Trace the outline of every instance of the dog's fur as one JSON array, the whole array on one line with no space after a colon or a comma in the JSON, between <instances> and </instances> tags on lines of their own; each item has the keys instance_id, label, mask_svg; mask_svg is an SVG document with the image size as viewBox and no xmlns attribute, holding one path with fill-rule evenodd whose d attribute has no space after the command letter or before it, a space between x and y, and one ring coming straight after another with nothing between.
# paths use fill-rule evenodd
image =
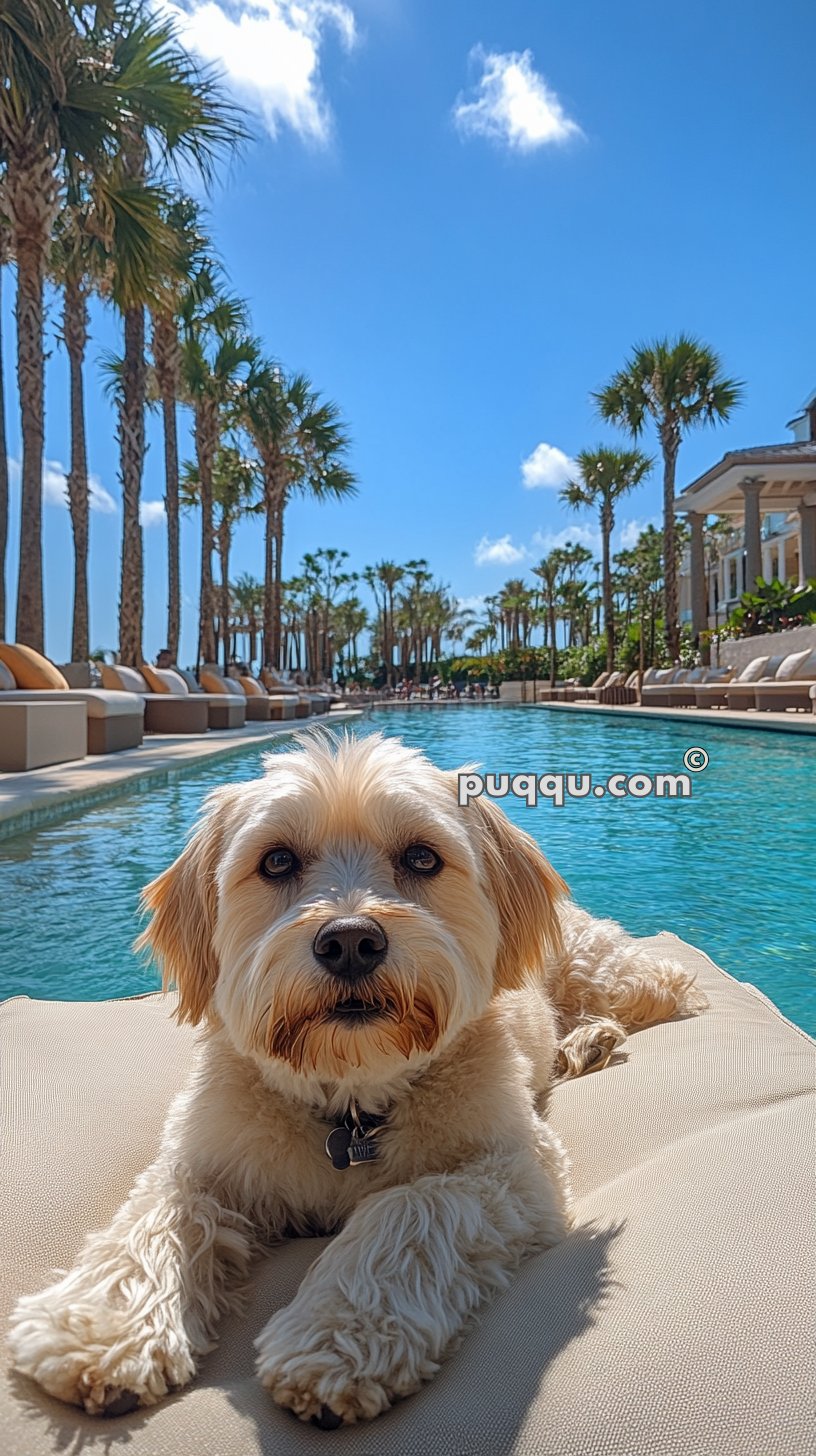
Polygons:
<instances>
[{"instance_id":1,"label":"dog's fur","mask_svg":"<svg viewBox=\"0 0 816 1456\"><path fill-rule=\"evenodd\" d=\"M630 1030L700 1009L705 1002L681 968L644 950L611 921L594 921L569 901L564 884L533 842L489 800L457 803L456 779L394 739L313 740L296 751L268 756L264 779L217 790L182 856L144 892L152 920L142 939L179 990L179 1020L203 1025L195 1072L169 1113L158 1159L140 1178L108 1230L90 1236L73 1269L53 1287L19 1300L11 1337L14 1364L53 1395L96 1413L152 1404L192 1379L224 1313L240 1306L254 1252L289 1233L339 1232L310 1270L293 1302L273 1316L257 1339L259 1377L276 1401L304 1419L351 1422L373 1416L429 1379L487 1300L508 1282L522 1257L562 1240L571 1222L567 1158L542 1113L552 1078L601 1066ZM332 1017L332 1007L348 993L312 954L315 933L334 916L372 916L388 934L388 953L360 993L378 1009L371 1019ZM376 1162L337 1172L324 1152L324 1139L354 1099L365 1112L386 1115ZM262 879L258 866L270 848L294 850L303 868L286 884ZM399 862L406 845L431 845L444 867L432 878L410 875Z\"/></svg>"}]
</instances>

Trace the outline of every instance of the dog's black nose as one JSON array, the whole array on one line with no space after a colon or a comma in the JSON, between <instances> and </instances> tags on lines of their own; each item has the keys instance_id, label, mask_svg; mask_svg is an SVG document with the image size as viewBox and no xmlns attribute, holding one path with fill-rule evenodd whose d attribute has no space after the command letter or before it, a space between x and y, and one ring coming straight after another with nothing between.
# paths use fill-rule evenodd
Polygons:
<instances>
[{"instance_id":1,"label":"dog's black nose","mask_svg":"<svg viewBox=\"0 0 816 1456\"><path fill-rule=\"evenodd\" d=\"M380 924L372 918L363 916L339 917L327 922L320 928L313 942L313 951L318 961L335 975L349 979L354 979L371 973L384 958L388 944L386 935Z\"/></svg>"}]
</instances>

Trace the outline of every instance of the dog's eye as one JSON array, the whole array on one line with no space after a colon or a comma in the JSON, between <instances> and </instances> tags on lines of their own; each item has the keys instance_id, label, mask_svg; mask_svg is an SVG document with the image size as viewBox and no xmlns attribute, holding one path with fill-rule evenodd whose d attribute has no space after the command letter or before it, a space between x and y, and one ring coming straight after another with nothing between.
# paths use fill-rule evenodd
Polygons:
<instances>
[{"instance_id":1,"label":"dog's eye","mask_svg":"<svg viewBox=\"0 0 816 1456\"><path fill-rule=\"evenodd\" d=\"M300 869L300 864L293 852L285 848L279 847L266 852L259 865L259 873L266 878L280 880L291 876Z\"/></svg>"},{"instance_id":2,"label":"dog's eye","mask_svg":"<svg viewBox=\"0 0 816 1456\"><path fill-rule=\"evenodd\" d=\"M401 857L401 863L404 868L415 874L430 876L439 872L442 867L442 860L432 848L422 844L413 844L406 848Z\"/></svg>"}]
</instances>

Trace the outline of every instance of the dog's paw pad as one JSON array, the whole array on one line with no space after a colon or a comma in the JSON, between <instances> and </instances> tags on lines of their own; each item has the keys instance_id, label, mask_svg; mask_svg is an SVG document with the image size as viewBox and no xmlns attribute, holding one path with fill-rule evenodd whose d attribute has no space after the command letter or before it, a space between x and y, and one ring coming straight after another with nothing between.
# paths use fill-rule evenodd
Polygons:
<instances>
[{"instance_id":1,"label":"dog's paw pad","mask_svg":"<svg viewBox=\"0 0 816 1456\"><path fill-rule=\"evenodd\" d=\"M340 1427L343 1423L342 1416L337 1413L330 1407L324 1404L321 1408L320 1412L312 1416L311 1423L318 1428L325 1430L334 1430Z\"/></svg>"},{"instance_id":2,"label":"dog's paw pad","mask_svg":"<svg viewBox=\"0 0 816 1456\"><path fill-rule=\"evenodd\" d=\"M118 1417L131 1413L138 1408L140 1401L138 1394L132 1391L124 1390L109 1399L106 1398L101 1412L104 1417Z\"/></svg>"}]
</instances>

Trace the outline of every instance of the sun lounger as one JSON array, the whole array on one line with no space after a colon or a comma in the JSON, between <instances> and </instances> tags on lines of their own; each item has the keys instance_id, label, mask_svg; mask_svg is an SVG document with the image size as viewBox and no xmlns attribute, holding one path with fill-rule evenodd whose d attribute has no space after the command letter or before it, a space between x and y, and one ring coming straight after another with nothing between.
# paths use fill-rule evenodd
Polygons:
<instances>
[{"instance_id":1,"label":"sun lounger","mask_svg":"<svg viewBox=\"0 0 816 1456\"><path fill-rule=\"evenodd\" d=\"M650 685L644 689L643 699L644 705L667 707L697 707L696 695L699 688L709 686L723 690L732 676L732 668L700 667L682 671L673 680L657 685Z\"/></svg>"},{"instance_id":2,"label":"sun lounger","mask_svg":"<svg viewBox=\"0 0 816 1456\"><path fill-rule=\"evenodd\" d=\"M813 1451L812 1308L816 1229L813 1213L814 1046L762 996L671 936L646 943L696 973L712 1004L706 1014L640 1031L606 1070L555 1087L548 1113L568 1149L576 1195L574 1226L562 1244L527 1259L505 1289L498 1293L433 1381L383 1415L330 1435L299 1422L273 1404L254 1376L254 1339L274 1312L291 1301L325 1239L289 1239L254 1260L247 1308L222 1320L219 1342L191 1386L154 1407L105 1421L56 1402L20 1375L7 1378L0 1392L0 1427L7 1456L115 1450L130 1456L324 1456L575 1456L601 1452L648 1456L805 1456ZM170 1020L175 997L148 996L130 1000L80 1003L12 999L0 1007L0 1087L6 1130L5 1196L0 1205L1 1320L20 1294L40 1289L73 1260L88 1231L105 1226L137 1176L153 1159L168 1106L193 1066L198 1032ZM749 981L751 962L731 967Z\"/></svg>"},{"instance_id":3,"label":"sun lounger","mask_svg":"<svg viewBox=\"0 0 816 1456\"><path fill-rule=\"evenodd\" d=\"M70 687L60 670L46 658L25 645L0 643L0 663L8 676L0 679L0 692L9 694L17 702L77 702L85 705L86 745L84 752L93 755L111 753L139 746L143 742L144 724L144 711L141 703L121 691Z\"/></svg>"},{"instance_id":4,"label":"sun lounger","mask_svg":"<svg viewBox=\"0 0 816 1456\"><path fill-rule=\"evenodd\" d=\"M728 708L728 691L747 684L752 684L759 678L765 675L772 676L783 660L782 655L776 657L762 656L753 659L736 674L733 668L724 669L727 675L724 679L708 679L703 683L694 685L694 705L699 708Z\"/></svg>"},{"instance_id":5,"label":"sun lounger","mask_svg":"<svg viewBox=\"0 0 816 1456\"><path fill-rule=\"evenodd\" d=\"M196 696L186 692L152 691L146 677L136 670L120 665L112 666L106 665L101 668L103 686L112 688L116 687L140 698L144 704L145 722L145 733L182 734L205 733L210 725L210 706L208 698L204 695Z\"/></svg>"},{"instance_id":6,"label":"sun lounger","mask_svg":"<svg viewBox=\"0 0 816 1456\"><path fill-rule=\"evenodd\" d=\"M755 685L754 706L760 711L810 710L810 688L816 684L816 648L806 655L804 661L795 664L786 670L786 663L790 663L790 657L780 667L773 681L767 683L760 681Z\"/></svg>"},{"instance_id":7,"label":"sun lounger","mask_svg":"<svg viewBox=\"0 0 816 1456\"><path fill-rule=\"evenodd\" d=\"M298 694L293 692L269 694L263 686L256 679L246 675L240 675L237 680L246 694L247 699L248 717L250 716L250 702L258 699L265 700L267 708L267 716L273 721L287 721L295 718L300 700Z\"/></svg>"},{"instance_id":8,"label":"sun lounger","mask_svg":"<svg viewBox=\"0 0 816 1456\"><path fill-rule=\"evenodd\" d=\"M745 711L757 708L756 693L758 687L764 689L775 683L787 685L789 692L791 683L802 677L800 670L812 655L808 648L796 653L788 654L780 660L770 658L763 676L753 681L743 681L730 684L726 693L728 710ZM805 674L805 681L812 681L816 673L810 671Z\"/></svg>"},{"instance_id":9,"label":"sun lounger","mask_svg":"<svg viewBox=\"0 0 816 1456\"><path fill-rule=\"evenodd\" d=\"M285 682L279 675L269 668L262 668L260 674L261 682L272 697L282 694L296 694L298 700L295 710L295 718L308 718L315 710L312 694L306 689L297 684Z\"/></svg>"}]
</instances>

